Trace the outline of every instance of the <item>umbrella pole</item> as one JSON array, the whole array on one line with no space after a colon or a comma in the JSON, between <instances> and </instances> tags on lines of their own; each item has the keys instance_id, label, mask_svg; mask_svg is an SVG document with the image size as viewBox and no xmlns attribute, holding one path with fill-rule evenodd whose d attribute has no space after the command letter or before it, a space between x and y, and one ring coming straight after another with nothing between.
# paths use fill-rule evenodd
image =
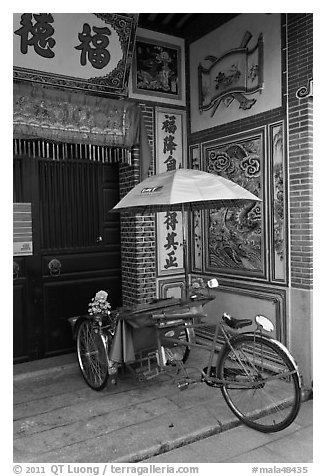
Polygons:
<instances>
[{"instance_id":1,"label":"umbrella pole","mask_svg":"<svg viewBox=\"0 0 326 476\"><path fill-rule=\"evenodd\" d=\"M184 206L182 203L182 223L183 245L183 259L184 263L185 285L185 298L188 299L189 297L189 280L188 267L187 265L188 263L187 243L186 222L185 224L186 218L187 214L188 215L187 211L185 211Z\"/></svg>"}]
</instances>

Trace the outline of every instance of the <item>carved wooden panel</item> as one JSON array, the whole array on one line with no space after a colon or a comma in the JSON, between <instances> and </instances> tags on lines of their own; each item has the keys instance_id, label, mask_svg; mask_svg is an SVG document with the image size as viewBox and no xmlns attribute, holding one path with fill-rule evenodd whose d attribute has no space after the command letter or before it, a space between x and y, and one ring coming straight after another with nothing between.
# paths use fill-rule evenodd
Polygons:
<instances>
[{"instance_id":1,"label":"carved wooden panel","mask_svg":"<svg viewBox=\"0 0 326 476\"><path fill-rule=\"evenodd\" d=\"M204 230L205 244L205 270L209 272L216 272L221 274L263 278L267 276L266 255L266 238L265 209L266 185L267 173L265 143L265 129L260 129L254 132L209 142L203 145L203 155L204 167L207 172L218 174L237 183L262 199L262 203L253 202L237 208L222 208L218 210L211 209L206 213Z\"/></svg>"},{"instance_id":2,"label":"carved wooden panel","mask_svg":"<svg viewBox=\"0 0 326 476\"><path fill-rule=\"evenodd\" d=\"M271 226L272 230L271 237L271 276L272 280L282 283L287 281L288 264L287 253L287 234L286 230L287 212L287 190L286 186L287 182L286 177L285 151L284 128L283 121L269 126L269 137L271 168L270 178L271 182Z\"/></svg>"}]
</instances>

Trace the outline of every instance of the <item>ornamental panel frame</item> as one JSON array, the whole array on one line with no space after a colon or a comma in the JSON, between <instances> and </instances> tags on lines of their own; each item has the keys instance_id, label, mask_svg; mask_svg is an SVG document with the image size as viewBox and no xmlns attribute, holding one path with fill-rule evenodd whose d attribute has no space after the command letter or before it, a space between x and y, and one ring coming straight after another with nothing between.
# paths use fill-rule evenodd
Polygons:
<instances>
[{"instance_id":1,"label":"ornamental panel frame","mask_svg":"<svg viewBox=\"0 0 326 476\"><path fill-rule=\"evenodd\" d=\"M269 14L261 13L242 13L190 44L189 57L189 83L191 126L190 133L198 133L209 129L249 118L285 106L284 97L285 78L284 73L286 69L284 52L285 42L284 30L285 18L284 14L278 13Z\"/></svg>"},{"instance_id":2,"label":"ornamental panel frame","mask_svg":"<svg viewBox=\"0 0 326 476\"><path fill-rule=\"evenodd\" d=\"M288 176L286 156L286 131L284 121L282 120L268 125L268 132L270 164L270 207L271 213L270 217L271 223L270 244L271 254L270 252L271 281L281 284L287 284L289 277L288 248L288 235L287 231L288 217Z\"/></svg>"},{"instance_id":3,"label":"ornamental panel frame","mask_svg":"<svg viewBox=\"0 0 326 476\"><path fill-rule=\"evenodd\" d=\"M176 169L185 166L187 149L186 138L186 112L182 110L158 106L155 109L155 172L157 174ZM157 276L159 277L184 273L183 241L182 224L182 213L178 211L156 213L157 261ZM187 230L187 222L185 226Z\"/></svg>"},{"instance_id":4,"label":"ornamental panel frame","mask_svg":"<svg viewBox=\"0 0 326 476\"><path fill-rule=\"evenodd\" d=\"M219 293L223 293L230 294L230 302L232 302L232 296L238 296L240 299L245 298L253 299L258 301L254 307L263 309L264 302L269 303L274 307L274 317L270 314L266 314L272 321L274 325L274 330L272 336L287 346L289 345L289 336L287 320L287 298L288 294L286 290L287 289L268 286L263 286L253 283L245 283L233 281L226 279L219 279L219 286L217 289L217 300ZM248 318L253 319L255 314L253 315L247 315ZM260 300L261 305L257 304ZM230 311L231 315L234 311ZM254 331L254 325L252 329Z\"/></svg>"},{"instance_id":5,"label":"ornamental panel frame","mask_svg":"<svg viewBox=\"0 0 326 476\"><path fill-rule=\"evenodd\" d=\"M190 213L190 246L191 252L189 258L191 261L191 270L194 272L201 272L203 269L203 210L195 210ZM189 146L189 162L188 166L193 169L202 170L202 166L201 149L200 144L194 144Z\"/></svg>"},{"instance_id":6,"label":"ornamental panel frame","mask_svg":"<svg viewBox=\"0 0 326 476\"><path fill-rule=\"evenodd\" d=\"M133 58L131 74L129 85L129 98L141 101L154 101L157 103L171 104L173 106L186 106L185 67L185 44L182 38L148 30L142 28L138 28L135 43L135 52ZM148 67L145 71L141 67L142 63L147 61L151 64L152 68ZM139 61L144 52L147 48L146 58L143 58L144 61ZM142 52L138 49L142 46Z\"/></svg>"},{"instance_id":7,"label":"ornamental panel frame","mask_svg":"<svg viewBox=\"0 0 326 476\"><path fill-rule=\"evenodd\" d=\"M179 277L177 276L175 277L165 278L161 278L157 279L157 298L161 299L164 298L169 298L171 297L184 299L186 298L185 289L185 282L183 276Z\"/></svg>"},{"instance_id":8,"label":"ornamental panel frame","mask_svg":"<svg viewBox=\"0 0 326 476\"><path fill-rule=\"evenodd\" d=\"M269 278L268 249L269 224L267 211L268 189L268 158L266 140L267 131L265 126L252 130L202 143L202 153L203 169L208 172L217 173L239 184L261 198L262 202L248 204L235 209L222 208L218 210L208 210L204 212L203 241L203 260L205 273L213 273L219 276L230 276L244 279L261 280L265 281Z\"/></svg>"},{"instance_id":9,"label":"ornamental panel frame","mask_svg":"<svg viewBox=\"0 0 326 476\"><path fill-rule=\"evenodd\" d=\"M40 14L14 13L14 65L13 72L14 80L19 80L84 91L88 93L93 93L126 97L128 93L128 83L130 74L134 45L139 14L91 13L58 13ZM66 54L69 47L71 48L71 55Z\"/></svg>"}]
</instances>

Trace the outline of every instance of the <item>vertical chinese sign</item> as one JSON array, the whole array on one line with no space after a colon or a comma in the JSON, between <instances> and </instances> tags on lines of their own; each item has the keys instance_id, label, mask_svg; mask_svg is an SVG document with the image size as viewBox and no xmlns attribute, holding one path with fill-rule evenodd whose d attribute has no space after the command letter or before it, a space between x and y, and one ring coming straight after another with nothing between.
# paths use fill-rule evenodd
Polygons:
<instances>
[{"instance_id":1,"label":"vertical chinese sign","mask_svg":"<svg viewBox=\"0 0 326 476\"><path fill-rule=\"evenodd\" d=\"M185 114L183 111L164 108L156 108L156 162L156 173L162 173L176 169L185 165ZM177 274L184 272L183 254L182 241L183 243L182 228L182 216L181 212L170 211L172 212L157 213L158 276Z\"/></svg>"},{"instance_id":2,"label":"vertical chinese sign","mask_svg":"<svg viewBox=\"0 0 326 476\"><path fill-rule=\"evenodd\" d=\"M84 13L15 13L13 17L14 27L13 43L14 79L32 81L50 85L80 89L89 91L123 95L127 95L127 85L131 64L138 14Z\"/></svg>"}]
</instances>

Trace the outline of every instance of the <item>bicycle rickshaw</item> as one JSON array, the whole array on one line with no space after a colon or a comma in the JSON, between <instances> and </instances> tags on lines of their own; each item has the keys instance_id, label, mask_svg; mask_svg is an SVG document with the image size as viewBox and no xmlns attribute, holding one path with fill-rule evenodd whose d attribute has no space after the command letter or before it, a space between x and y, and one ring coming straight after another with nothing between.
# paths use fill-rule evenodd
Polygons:
<instances>
[{"instance_id":1,"label":"bicycle rickshaw","mask_svg":"<svg viewBox=\"0 0 326 476\"><path fill-rule=\"evenodd\" d=\"M171 374L178 379L178 388L183 389L194 383L204 383L215 389L220 389L226 402L235 415L246 425L263 432L274 432L282 430L291 424L299 412L301 401L301 388L299 372L295 361L285 346L266 335L273 330L273 323L267 318L258 314L255 318L256 330L248 332L241 331L254 323L249 319L237 319L225 313L217 320L214 335L209 342L197 342L195 329L204 325L205 313L202 307L215 297L208 294L197 294L186 300L173 298L156 300L150 304L119 309L115 314L115 333L108 317L98 316L83 316L71 320L75 333L79 366L86 383L94 390L101 391L109 384L117 384L119 368L125 367L141 380L151 379L163 373ZM186 363L192 348L204 349L207 353L208 357L202 368L196 368L196 377L190 376Z\"/></svg>"},{"instance_id":2,"label":"bicycle rickshaw","mask_svg":"<svg viewBox=\"0 0 326 476\"><path fill-rule=\"evenodd\" d=\"M188 169L178 169L149 177L136 185L112 210L130 213L147 213L181 211L182 215L183 242L185 277L185 299L164 299L145 305L119 309L116 316L117 322L113 329L109 319L83 317L78 320L76 329L77 351L80 368L86 383L95 390L102 390L109 381L117 383L117 367L127 365L145 380L172 370L179 378L179 388L185 388L194 381L205 383L214 389L219 388L227 404L239 419L249 426L263 432L274 432L284 429L293 422L299 411L301 400L301 385L297 365L285 346L267 335L273 330L273 322L261 315L255 316L254 329L252 319L237 319L225 313L217 318L213 338L208 342L197 342L195 330L202 325L205 314L203 307L213 298L209 293L190 295L187 263L185 214L189 211L200 209L239 206L261 200L253 193L217 174ZM208 358L203 367L198 369L196 379L189 375L186 364L191 348L199 348L207 351ZM214 279L208 282L208 289L218 284ZM132 362L138 362L138 369L132 369Z\"/></svg>"}]
</instances>

